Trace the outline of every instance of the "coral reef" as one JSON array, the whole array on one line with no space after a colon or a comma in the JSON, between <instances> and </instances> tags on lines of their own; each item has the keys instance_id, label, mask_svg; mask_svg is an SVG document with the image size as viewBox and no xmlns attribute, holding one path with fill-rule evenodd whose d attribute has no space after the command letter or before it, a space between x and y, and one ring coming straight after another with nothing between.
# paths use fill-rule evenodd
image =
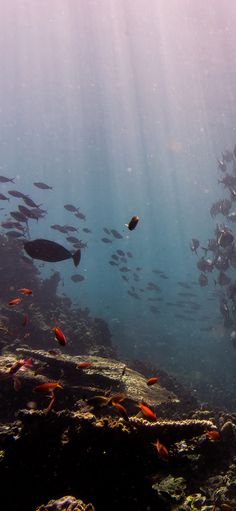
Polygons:
<instances>
[{"instance_id":1,"label":"coral reef","mask_svg":"<svg viewBox=\"0 0 236 511\"><path fill-rule=\"evenodd\" d=\"M48 504L39 506L36 511L95 511L95 509L91 503L87 504L87 505L82 502L81 500L77 500L75 497L69 496L65 496L57 500L51 500Z\"/></svg>"}]
</instances>

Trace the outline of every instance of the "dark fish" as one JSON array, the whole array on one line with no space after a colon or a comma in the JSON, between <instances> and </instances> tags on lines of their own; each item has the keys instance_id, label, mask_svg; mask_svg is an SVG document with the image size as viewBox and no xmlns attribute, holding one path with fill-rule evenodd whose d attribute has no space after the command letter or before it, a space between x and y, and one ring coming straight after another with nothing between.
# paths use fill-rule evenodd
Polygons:
<instances>
[{"instance_id":1,"label":"dark fish","mask_svg":"<svg viewBox=\"0 0 236 511\"><path fill-rule=\"evenodd\" d=\"M69 211L72 212L78 212L78 208L77 208L74 206L70 204L66 204L65 206L64 204L64 208Z\"/></svg>"},{"instance_id":2,"label":"dark fish","mask_svg":"<svg viewBox=\"0 0 236 511\"><path fill-rule=\"evenodd\" d=\"M117 230L113 229L111 229L111 232L113 236L117 239L122 239L123 237Z\"/></svg>"},{"instance_id":3,"label":"dark fish","mask_svg":"<svg viewBox=\"0 0 236 511\"><path fill-rule=\"evenodd\" d=\"M140 219L137 215L136 215L132 217L128 224L125 224L126 227L128 227L128 229L132 231L133 230L135 229Z\"/></svg>"},{"instance_id":4,"label":"dark fish","mask_svg":"<svg viewBox=\"0 0 236 511\"><path fill-rule=\"evenodd\" d=\"M11 190L7 192L9 194L14 197L19 198L25 199L23 198L25 198L25 194L23 194L23 193L16 190Z\"/></svg>"},{"instance_id":5,"label":"dark fish","mask_svg":"<svg viewBox=\"0 0 236 511\"><path fill-rule=\"evenodd\" d=\"M67 229L64 225L64 227L57 224L53 224L51 227L51 228L60 232L64 234L67 234Z\"/></svg>"},{"instance_id":6,"label":"dark fish","mask_svg":"<svg viewBox=\"0 0 236 511\"><path fill-rule=\"evenodd\" d=\"M127 253L126 251L126 253L129 258L132 258L133 256L133 254L132 253L128 251Z\"/></svg>"},{"instance_id":7,"label":"dark fish","mask_svg":"<svg viewBox=\"0 0 236 511\"><path fill-rule=\"evenodd\" d=\"M181 281L178 281L177 284L182 287L186 289L190 289L191 287L189 284Z\"/></svg>"},{"instance_id":8,"label":"dark fish","mask_svg":"<svg viewBox=\"0 0 236 511\"><path fill-rule=\"evenodd\" d=\"M46 184L42 182L36 182L32 184L36 185L35 186L41 189L53 189L53 187L49 186Z\"/></svg>"},{"instance_id":9,"label":"dark fish","mask_svg":"<svg viewBox=\"0 0 236 511\"><path fill-rule=\"evenodd\" d=\"M87 228L83 228L83 230L82 228L83 232L87 233L91 233L92 231L91 230Z\"/></svg>"},{"instance_id":10,"label":"dark fish","mask_svg":"<svg viewBox=\"0 0 236 511\"><path fill-rule=\"evenodd\" d=\"M116 252L119 254L117 255L124 256L125 256L125 253L120 249L119 248Z\"/></svg>"},{"instance_id":11,"label":"dark fish","mask_svg":"<svg viewBox=\"0 0 236 511\"><path fill-rule=\"evenodd\" d=\"M218 276L217 283L222 286L228 285L231 281L231 279L222 271L221 270Z\"/></svg>"},{"instance_id":12,"label":"dark fish","mask_svg":"<svg viewBox=\"0 0 236 511\"><path fill-rule=\"evenodd\" d=\"M198 255L197 253L197 249L199 246L199 240L197 239L192 239L190 244L190 248L192 252L193 252L197 255Z\"/></svg>"},{"instance_id":13,"label":"dark fish","mask_svg":"<svg viewBox=\"0 0 236 511\"><path fill-rule=\"evenodd\" d=\"M75 213L75 215L76 217L85 221L86 220L86 216L82 213L78 211Z\"/></svg>"},{"instance_id":14,"label":"dark fish","mask_svg":"<svg viewBox=\"0 0 236 511\"><path fill-rule=\"evenodd\" d=\"M119 258L116 254L112 254L111 258L115 260L115 261L119 261Z\"/></svg>"},{"instance_id":15,"label":"dark fish","mask_svg":"<svg viewBox=\"0 0 236 511\"><path fill-rule=\"evenodd\" d=\"M82 282L84 279L85 281L85 277L79 274L76 274L71 276L71 280L76 283L78 282Z\"/></svg>"},{"instance_id":16,"label":"dark fish","mask_svg":"<svg viewBox=\"0 0 236 511\"><path fill-rule=\"evenodd\" d=\"M160 278L165 279L165 280L168 279L168 278L169 277L164 274L160 274Z\"/></svg>"},{"instance_id":17,"label":"dark fish","mask_svg":"<svg viewBox=\"0 0 236 511\"><path fill-rule=\"evenodd\" d=\"M4 229L9 229L13 228L22 229L24 230L24 228L19 222L5 221L7 222L2 222L1 225Z\"/></svg>"},{"instance_id":18,"label":"dark fish","mask_svg":"<svg viewBox=\"0 0 236 511\"><path fill-rule=\"evenodd\" d=\"M107 235L110 235L110 232L108 228L104 227L103 230Z\"/></svg>"},{"instance_id":19,"label":"dark fish","mask_svg":"<svg viewBox=\"0 0 236 511\"><path fill-rule=\"evenodd\" d=\"M129 281L128 277L124 275L122 275L122 279L127 282Z\"/></svg>"},{"instance_id":20,"label":"dark fish","mask_svg":"<svg viewBox=\"0 0 236 511\"><path fill-rule=\"evenodd\" d=\"M14 183L14 179L16 178L9 178L2 176L0 176L0 182L3 183L10 182Z\"/></svg>"},{"instance_id":21,"label":"dark fish","mask_svg":"<svg viewBox=\"0 0 236 511\"><path fill-rule=\"evenodd\" d=\"M123 267L118 270L121 272L130 272L131 270L126 267Z\"/></svg>"},{"instance_id":22,"label":"dark fish","mask_svg":"<svg viewBox=\"0 0 236 511\"><path fill-rule=\"evenodd\" d=\"M10 212L10 215L18 221L21 222L26 222L26 223L28 222L28 218L24 215L21 213L17 211L12 211L14 212Z\"/></svg>"},{"instance_id":23,"label":"dark fish","mask_svg":"<svg viewBox=\"0 0 236 511\"><path fill-rule=\"evenodd\" d=\"M72 253L61 245L55 242L49 240L43 239L37 239L33 241L29 241L24 243L24 248L28 255L34 259L37 259L50 262L56 262L72 258L75 266L77 267L79 264L81 256L81 252L79 248L73 255Z\"/></svg>"},{"instance_id":24,"label":"dark fish","mask_svg":"<svg viewBox=\"0 0 236 511\"><path fill-rule=\"evenodd\" d=\"M77 238L73 236L70 236L66 238L67 241L71 243L77 243L79 241L78 238Z\"/></svg>"},{"instance_id":25,"label":"dark fish","mask_svg":"<svg viewBox=\"0 0 236 511\"><path fill-rule=\"evenodd\" d=\"M109 261L109 264L112 266L119 266L117 265L119 264L114 261Z\"/></svg>"},{"instance_id":26,"label":"dark fish","mask_svg":"<svg viewBox=\"0 0 236 511\"><path fill-rule=\"evenodd\" d=\"M32 219L38 220L38 218L37 214L34 213L32 209L31 210L26 207L22 205L19 205L18 208L21 213L26 217Z\"/></svg>"},{"instance_id":27,"label":"dark fish","mask_svg":"<svg viewBox=\"0 0 236 511\"><path fill-rule=\"evenodd\" d=\"M8 199L4 194L0 193L0 200L5 200L9 201L9 197Z\"/></svg>"},{"instance_id":28,"label":"dark fish","mask_svg":"<svg viewBox=\"0 0 236 511\"><path fill-rule=\"evenodd\" d=\"M4 234L6 234L6 236L14 238L18 238L24 236L24 234L17 231L10 230L12 231L8 231Z\"/></svg>"},{"instance_id":29,"label":"dark fish","mask_svg":"<svg viewBox=\"0 0 236 511\"><path fill-rule=\"evenodd\" d=\"M22 197L22 198L26 205L30 206L29 207L37 208L41 205L37 205L30 197L26 196Z\"/></svg>"},{"instance_id":30,"label":"dark fish","mask_svg":"<svg viewBox=\"0 0 236 511\"><path fill-rule=\"evenodd\" d=\"M135 292L133 292L129 290L126 292L132 297L136 299L140 300L140 299L139 295Z\"/></svg>"},{"instance_id":31,"label":"dark fish","mask_svg":"<svg viewBox=\"0 0 236 511\"><path fill-rule=\"evenodd\" d=\"M87 242L83 242L82 240L78 240L77 242L72 245L76 248L84 249L87 248L88 244L87 246Z\"/></svg>"},{"instance_id":32,"label":"dark fish","mask_svg":"<svg viewBox=\"0 0 236 511\"><path fill-rule=\"evenodd\" d=\"M101 241L103 241L105 243L112 243L112 240L111 240L107 238L102 238Z\"/></svg>"},{"instance_id":33,"label":"dark fish","mask_svg":"<svg viewBox=\"0 0 236 511\"><path fill-rule=\"evenodd\" d=\"M67 232L78 232L78 229L74 227L69 225L65 225L64 228L65 228Z\"/></svg>"}]
</instances>

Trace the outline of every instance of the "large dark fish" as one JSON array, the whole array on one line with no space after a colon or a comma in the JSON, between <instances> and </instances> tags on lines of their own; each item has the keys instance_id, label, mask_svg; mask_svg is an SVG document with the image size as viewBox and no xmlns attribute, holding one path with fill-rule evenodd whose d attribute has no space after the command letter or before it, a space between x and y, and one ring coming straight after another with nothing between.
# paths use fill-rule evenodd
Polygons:
<instances>
[{"instance_id":1,"label":"large dark fish","mask_svg":"<svg viewBox=\"0 0 236 511\"><path fill-rule=\"evenodd\" d=\"M113 229L110 230L112 231L110 231L115 238L118 239L122 239L123 237L117 230Z\"/></svg>"},{"instance_id":2,"label":"large dark fish","mask_svg":"<svg viewBox=\"0 0 236 511\"><path fill-rule=\"evenodd\" d=\"M75 266L77 267L79 264L81 256L81 252L79 248L73 255L72 253L61 245L55 242L49 240L43 239L37 239L33 241L29 241L24 243L24 248L28 255L32 257L33 259L37 259L49 262L56 262L72 258Z\"/></svg>"},{"instance_id":3,"label":"large dark fish","mask_svg":"<svg viewBox=\"0 0 236 511\"><path fill-rule=\"evenodd\" d=\"M65 206L64 204L64 208L69 211L72 212L78 212L78 208L77 208L74 206L70 204L66 204Z\"/></svg>"},{"instance_id":4,"label":"large dark fish","mask_svg":"<svg viewBox=\"0 0 236 511\"><path fill-rule=\"evenodd\" d=\"M22 192L15 190L11 190L7 192L9 193L7 194L9 194L14 197L19 198L25 199L24 198L26 197L25 194L22 193Z\"/></svg>"},{"instance_id":5,"label":"large dark fish","mask_svg":"<svg viewBox=\"0 0 236 511\"><path fill-rule=\"evenodd\" d=\"M10 182L14 183L14 179L16 178L9 178L2 176L0 176L0 182L3 183Z\"/></svg>"},{"instance_id":6,"label":"large dark fish","mask_svg":"<svg viewBox=\"0 0 236 511\"><path fill-rule=\"evenodd\" d=\"M53 187L49 186L46 184L42 182L36 182L32 183L35 184L33 185L41 189L53 189Z\"/></svg>"}]
</instances>

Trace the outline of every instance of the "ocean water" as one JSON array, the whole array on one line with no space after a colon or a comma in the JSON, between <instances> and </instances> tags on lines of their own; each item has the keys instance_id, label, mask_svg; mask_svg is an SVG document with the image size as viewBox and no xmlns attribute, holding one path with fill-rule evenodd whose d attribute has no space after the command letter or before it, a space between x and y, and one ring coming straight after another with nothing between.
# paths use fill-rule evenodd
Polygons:
<instances>
[{"instance_id":1,"label":"ocean water","mask_svg":"<svg viewBox=\"0 0 236 511\"><path fill-rule=\"evenodd\" d=\"M221 214L213 220L209 214L212 203L230 195L217 180L223 177L217 166L217 160L225 150L233 150L236 140L235 107L235 34L236 6L231 2L167 0L58 0L34 2L30 0L12 0L1 5L0 34L0 175L15 178L15 184L0 184L0 193L16 189L28 194L48 211L46 217L38 222L30 221L30 237L51 239L71 248L64 235L50 228L54 224L71 224L79 229L75 236L87 243L77 271L86 279L75 285L70 276L76 272L71 261L45 264L41 269L43 279L55 271L60 271L61 279L58 292L65 294L82 307L89 307L91 314L107 320L120 357L147 361L169 372L188 385L203 400L224 404L227 395L230 406L234 404L236 349L229 338L236 325L236 319L232 313L232 326L225 328L219 308L218 287L214 282L218 271L209 276L209 285L202 289L198 283L197 255L191 253L189 244L192 238L198 238L203 246L213 237L216 224L225 221ZM110 266L111 257L118 249L133 254L118 266ZM12 198L0 213L2 222L17 207L19 200ZM104 228L119 230L123 238L117 239L110 235L111 243L103 243ZM78 219L63 207L68 203L80 208L87 220ZM137 228L131 232L125 225L134 214L141 218ZM47 182L54 190L40 190L32 184L37 181ZM158 292L147 289L148 281L160 286ZM131 271L119 272L123 265ZM233 281L235 269L228 272ZM89 228L92 233L84 233L82 228ZM200 248L199 257L205 254ZM177 283L187 283L187 288Z\"/></svg>"}]
</instances>

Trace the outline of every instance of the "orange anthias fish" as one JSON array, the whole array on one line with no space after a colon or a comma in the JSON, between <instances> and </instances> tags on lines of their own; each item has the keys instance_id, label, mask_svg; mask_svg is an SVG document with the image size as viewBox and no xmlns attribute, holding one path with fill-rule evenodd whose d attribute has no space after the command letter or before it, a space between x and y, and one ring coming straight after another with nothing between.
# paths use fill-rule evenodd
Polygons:
<instances>
[{"instance_id":1,"label":"orange anthias fish","mask_svg":"<svg viewBox=\"0 0 236 511\"><path fill-rule=\"evenodd\" d=\"M147 385L150 386L156 383L159 379L158 377L153 377L149 378L146 382Z\"/></svg>"},{"instance_id":2,"label":"orange anthias fish","mask_svg":"<svg viewBox=\"0 0 236 511\"><path fill-rule=\"evenodd\" d=\"M220 439L220 435L219 431L215 430L209 430L211 431L207 431L206 434L209 439L216 441Z\"/></svg>"},{"instance_id":3,"label":"orange anthias fish","mask_svg":"<svg viewBox=\"0 0 236 511\"><path fill-rule=\"evenodd\" d=\"M67 343L67 339L66 337L60 328L56 326L55 326L51 329L54 331L55 335L55 337L58 342L61 346L65 346Z\"/></svg>"},{"instance_id":4,"label":"orange anthias fish","mask_svg":"<svg viewBox=\"0 0 236 511\"><path fill-rule=\"evenodd\" d=\"M63 389L62 388L64 387L57 382L46 382L48 383L44 383L40 384L33 388L33 391L36 392L48 392L52 391L57 388Z\"/></svg>"},{"instance_id":5,"label":"orange anthias fish","mask_svg":"<svg viewBox=\"0 0 236 511\"><path fill-rule=\"evenodd\" d=\"M155 446L158 452L158 453L162 458L167 460L169 456L169 453L167 448L157 439L155 443L151 444Z\"/></svg>"},{"instance_id":6,"label":"orange anthias fish","mask_svg":"<svg viewBox=\"0 0 236 511\"><path fill-rule=\"evenodd\" d=\"M33 364L32 359L33 358L30 358L26 359L21 359L15 362L9 369L8 374L11 375L15 374L18 370L24 366L27 367L32 367Z\"/></svg>"},{"instance_id":7,"label":"orange anthias fish","mask_svg":"<svg viewBox=\"0 0 236 511\"><path fill-rule=\"evenodd\" d=\"M126 410L124 406L119 403L115 401L112 401L112 405L118 410L123 418L127 421L129 421L129 418Z\"/></svg>"},{"instance_id":8,"label":"orange anthias fish","mask_svg":"<svg viewBox=\"0 0 236 511\"><path fill-rule=\"evenodd\" d=\"M76 369L77 368L85 369L90 367L94 364L92 362L88 362L84 361L85 362L81 362L76 365Z\"/></svg>"},{"instance_id":9,"label":"orange anthias fish","mask_svg":"<svg viewBox=\"0 0 236 511\"><path fill-rule=\"evenodd\" d=\"M150 419L151 420L155 421L157 420L157 416L156 415L145 403L142 402L137 405L140 409L144 416Z\"/></svg>"},{"instance_id":10,"label":"orange anthias fish","mask_svg":"<svg viewBox=\"0 0 236 511\"><path fill-rule=\"evenodd\" d=\"M12 305L10 306L16 305L20 303L21 303L22 299L20 298L15 298L13 299L8 302L8 305Z\"/></svg>"},{"instance_id":11,"label":"orange anthias fish","mask_svg":"<svg viewBox=\"0 0 236 511\"><path fill-rule=\"evenodd\" d=\"M17 291L20 291L22 294L27 295L31 295L33 292L31 289L27 288L21 288Z\"/></svg>"}]
</instances>

